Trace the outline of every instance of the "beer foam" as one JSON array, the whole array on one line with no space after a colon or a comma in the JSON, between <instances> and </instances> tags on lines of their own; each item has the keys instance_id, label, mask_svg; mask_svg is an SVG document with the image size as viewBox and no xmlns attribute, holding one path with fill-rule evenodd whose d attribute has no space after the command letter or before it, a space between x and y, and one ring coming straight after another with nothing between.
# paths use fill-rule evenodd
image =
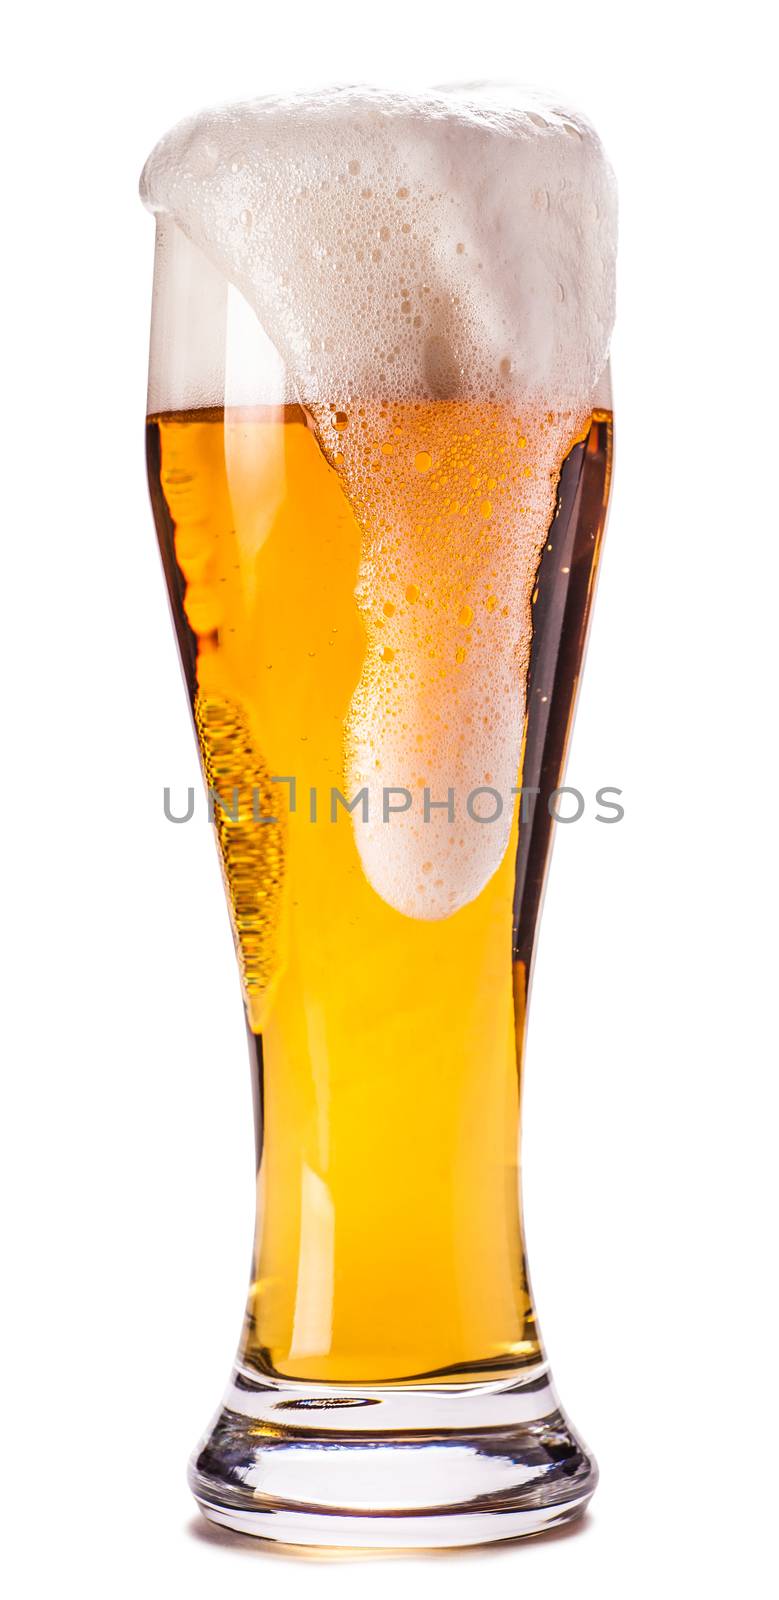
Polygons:
<instances>
[{"instance_id":1,"label":"beer foam","mask_svg":"<svg viewBox=\"0 0 779 1600\"><path fill-rule=\"evenodd\" d=\"M346 724L346 772L351 795L367 788L370 802L367 821L356 829L365 875L386 901L407 914L430 919L448 915L475 898L503 859L510 834L520 762L532 627L532 598L540 551L553 515L559 466L581 414L543 412L525 405L521 419L500 402L439 401L361 406L340 436L344 440L354 424L356 436L351 450L344 444L342 471L364 535L357 599L367 634L366 658Z\"/></svg>"},{"instance_id":2,"label":"beer foam","mask_svg":"<svg viewBox=\"0 0 779 1600\"><path fill-rule=\"evenodd\" d=\"M590 394L605 364L614 311L615 193L613 177L596 134L584 117L526 93L521 104L501 104L499 92L475 89L408 97L364 89L341 89L287 99L266 99L201 114L181 123L160 141L145 166L141 194L150 210L168 215L248 299L307 401L330 400L334 385L385 397L537 395L562 408Z\"/></svg>"},{"instance_id":3,"label":"beer foam","mask_svg":"<svg viewBox=\"0 0 779 1600\"><path fill-rule=\"evenodd\" d=\"M595 131L582 116L531 94L476 86L413 97L350 88L239 105L189 118L161 140L143 170L141 193L150 210L170 218L250 303L315 422L321 445L340 476L362 531L362 558L357 598L368 636L365 662L346 723L345 766L349 787L370 790L369 822L354 821L365 876L388 903L405 914L433 918L449 915L474 898L500 865L511 829L510 789L518 780L535 572L551 518L560 463L585 423L606 362L614 312L616 202L613 176ZM468 813L468 796L482 786L505 796L501 818L489 824ZM382 794L387 787L411 791L410 811L382 821ZM424 809L424 793L443 801L455 790L455 820L442 808ZM485 796L471 808L489 813L493 803Z\"/></svg>"}]
</instances>

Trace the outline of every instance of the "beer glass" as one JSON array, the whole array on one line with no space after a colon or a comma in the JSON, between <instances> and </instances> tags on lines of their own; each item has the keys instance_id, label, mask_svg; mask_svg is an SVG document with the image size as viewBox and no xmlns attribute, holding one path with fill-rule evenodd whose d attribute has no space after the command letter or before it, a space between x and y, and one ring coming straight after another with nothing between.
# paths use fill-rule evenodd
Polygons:
<instances>
[{"instance_id":1,"label":"beer glass","mask_svg":"<svg viewBox=\"0 0 779 1600\"><path fill-rule=\"evenodd\" d=\"M190 1483L205 1516L236 1530L297 1544L451 1546L534 1533L580 1515L596 1485L596 1464L559 1406L539 1332L525 1257L519 1171L521 1077L528 993L539 911L605 523L613 443L607 367L581 415L494 391L473 395L449 369L448 334L427 337L425 392L402 394L377 378L310 388L257 314L244 277L158 204L147 431L149 481L159 544L225 882L248 1024L257 1148L257 1213L252 1276L239 1350L224 1402L191 1458ZM346 367L363 311L340 333ZM246 142L224 166L241 177ZM230 225L251 229L248 203ZM414 290L401 316L414 328Z\"/></svg>"}]
</instances>

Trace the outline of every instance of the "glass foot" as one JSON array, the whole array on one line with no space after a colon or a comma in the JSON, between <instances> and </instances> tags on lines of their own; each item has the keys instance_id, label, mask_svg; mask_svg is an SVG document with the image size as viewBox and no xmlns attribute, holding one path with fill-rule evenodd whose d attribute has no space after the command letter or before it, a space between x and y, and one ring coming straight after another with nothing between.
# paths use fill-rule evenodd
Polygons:
<instances>
[{"instance_id":1,"label":"glass foot","mask_svg":"<svg viewBox=\"0 0 779 1600\"><path fill-rule=\"evenodd\" d=\"M267 1379L240 1369L235 1372L222 1408L190 1464L189 1483L201 1509L210 1520L246 1534L298 1545L400 1548L461 1546L532 1535L573 1520L583 1512L597 1484L597 1465L560 1410L546 1364L511 1379L477 1385L348 1389Z\"/></svg>"}]
</instances>

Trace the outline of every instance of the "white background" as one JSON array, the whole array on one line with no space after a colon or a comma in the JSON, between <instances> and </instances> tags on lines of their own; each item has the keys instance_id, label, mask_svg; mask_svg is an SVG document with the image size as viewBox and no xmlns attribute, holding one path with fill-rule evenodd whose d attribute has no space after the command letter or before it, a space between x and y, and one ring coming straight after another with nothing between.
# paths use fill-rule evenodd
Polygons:
<instances>
[{"instance_id":1,"label":"white background","mask_svg":"<svg viewBox=\"0 0 779 1600\"><path fill-rule=\"evenodd\" d=\"M770 1592L777 1474L771 1177L776 1137L774 671L776 622L775 56L767 5L584 3L254 3L137 0L120 8L76 3L16 6L5 32L3 203L3 656L3 1147L3 1557L12 1569L9 1593L252 1595L390 1595L401 1585L464 1594L607 1597ZM351 1563L300 1559L207 1531L187 1493L184 1460L219 1399L240 1327L254 1204L249 1088L238 988L215 853L205 822L174 829L162 818L162 786L196 783L196 761L147 501L142 449L153 227L136 199L137 174L152 143L176 119L203 104L300 84L361 79L406 86L482 76L509 77L554 87L592 115L615 163L621 192L619 307L613 354L619 449L610 530L568 779L588 794L607 782L625 789L625 822L559 829L537 969L527 1075L525 1181L530 1258L543 1329L564 1403L598 1454L603 1480L581 1531L489 1552Z\"/></svg>"}]
</instances>

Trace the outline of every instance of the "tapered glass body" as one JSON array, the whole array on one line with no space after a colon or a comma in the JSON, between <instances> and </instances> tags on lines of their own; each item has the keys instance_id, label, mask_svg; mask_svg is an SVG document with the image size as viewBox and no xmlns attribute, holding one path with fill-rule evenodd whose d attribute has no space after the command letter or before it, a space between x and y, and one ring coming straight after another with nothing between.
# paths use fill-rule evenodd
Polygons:
<instances>
[{"instance_id":1,"label":"tapered glass body","mask_svg":"<svg viewBox=\"0 0 779 1600\"><path fill-rule=\"evenodd\" d=\"M208 1515L250 1532L310 1543L462 1543L532 1531L580 1512L595 1484L594 1464L558 1407L542 1346L525 1258L519 1161L522 1067L527 1001L541 900L601 546L611 474L612 420L607 382L573 437L566 417L493 399L394 401L369 392L323 419L298 402L278 358L240 296L168 222L158 228L147 445L151 502L219 849L249 1028L257 1130L257 1214L252 1276L235 1373L223 1407L193 1459L192 1485ZM484 676L496 663L493 695L515 727L516 765L509 775L464 763L462 784L437 786L430 751L480 740ZM527 460L542 464L548 505L541 548L522 540L523 517L539 505ZM201 404L204 371L221 392L221 404ZM403 527L417 529L413 568L403 549ZM516 579L509 562L522 563L518 636ZM366 566L365 528L371 528L377 554Z\"/></svg>"}]
</instances>

